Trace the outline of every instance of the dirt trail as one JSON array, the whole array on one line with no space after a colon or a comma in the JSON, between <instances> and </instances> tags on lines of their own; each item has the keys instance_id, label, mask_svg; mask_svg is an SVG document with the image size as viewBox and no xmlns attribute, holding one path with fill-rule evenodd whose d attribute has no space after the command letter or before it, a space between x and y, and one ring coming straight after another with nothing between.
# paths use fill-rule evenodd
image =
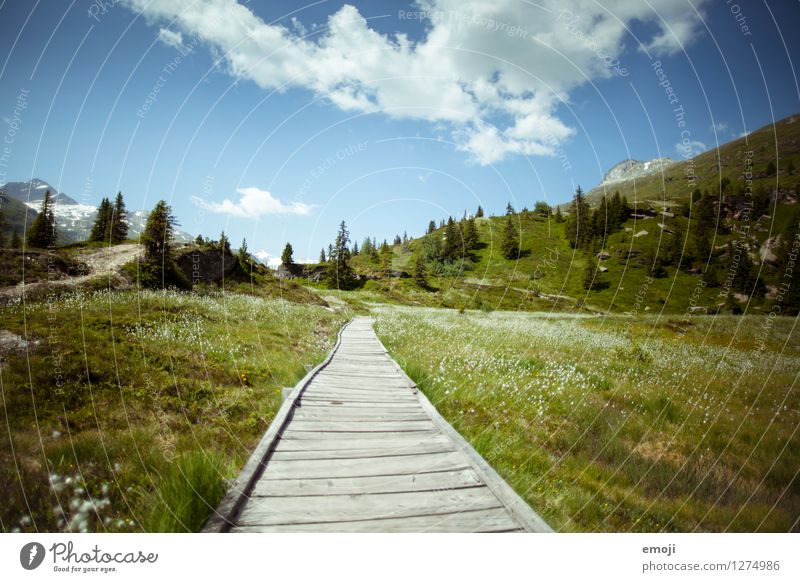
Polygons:
<instances>
[{"instance_id":1,"label":"dirt trail","mask_svg":"<svg viewBox=\"0 0 800 582\"><path fill-rule=\"evenodd\" d=\"M142 246L138 244L124 244L88 250L75 256L75 261L86 266L82 271L86 274L47 281L39 281L32 283L20 283L15 286L0 290L0 298L11 299L20 297L24 294L46 287L77 287L93 279L107 277L117 273L123 265L139 257L142 253Z\"/></svg>"}]
</instances>

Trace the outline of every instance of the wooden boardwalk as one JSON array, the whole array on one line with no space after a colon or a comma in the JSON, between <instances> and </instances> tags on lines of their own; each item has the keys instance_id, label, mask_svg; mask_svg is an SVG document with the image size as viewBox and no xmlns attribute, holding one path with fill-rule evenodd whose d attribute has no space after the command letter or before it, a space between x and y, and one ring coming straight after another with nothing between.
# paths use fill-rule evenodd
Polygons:
<instances>
[{"instance_id":1,"label":"wooden boardwalk","mask_svg":"<svg viewBox=\"0 0 800 582\"><path fill-rule=\"evenodd\" d=\"M496 473L440 415L386 351L373 331L371 318L358 317L344 327L332 352L291 391L251 458L203 530L207 532L461 532L552 531L549 527Z\"/></svg>"}]
</instances>

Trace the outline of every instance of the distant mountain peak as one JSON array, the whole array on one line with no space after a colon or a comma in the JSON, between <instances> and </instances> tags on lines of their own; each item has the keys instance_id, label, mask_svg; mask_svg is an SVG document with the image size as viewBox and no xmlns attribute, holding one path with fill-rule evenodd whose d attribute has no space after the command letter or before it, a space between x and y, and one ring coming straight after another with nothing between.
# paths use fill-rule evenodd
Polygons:
<instances>
[{"instance_id":1,"label":"distant mountain peak","mask_svg":"<svg viewBox=\"0 0 800 582\"><path fill-rule=\"evenodd\" d=\"M644 161L629 159L625 160L612 167L605 175L603 179L602 184L606 185L620 182L654 173L659 171L677 162L669 157L662 157Z\"/></svg>"},{"instance_id":2,"label":"distant mountain peak","mask_svg":"<svg viewBox=\"0 0 800 582\"><path fill-rule=\"evenodd\" d=\"M57 201L59 205L75 205L79 203L65 194L59 193L57 189L45 181L37 178L34 178L26 182L9 182L0 187L6 193L11 197L27 204L29 203L40 202L44 199L45 192L49 190L51 194L58 197Z\"/></svg>"}]
</instances>

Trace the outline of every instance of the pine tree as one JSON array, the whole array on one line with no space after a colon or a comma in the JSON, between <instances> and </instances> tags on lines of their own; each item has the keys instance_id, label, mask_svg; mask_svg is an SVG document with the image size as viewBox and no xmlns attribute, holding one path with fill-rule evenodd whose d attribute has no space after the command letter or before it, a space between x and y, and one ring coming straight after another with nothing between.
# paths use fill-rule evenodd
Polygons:
<instances>
[{"instance_id":1,"label":"pine tree","mask_svg":"<svg viewBox=\"0 0 800 582\"><path fill-rule=\"evenodd\" d=\"M346 228L346 223L342 221L339 228L335 243L329 253L329 260L325 278L327 283L330 288L343 289L351 289L355 284L355 275L349 264L350 252L348 248L349 238L349 233Z\"/></svg>"},{"instance_id":2,"label":"pine tree","mask_svg":"<svg viewBox=\"0 0 800 582\"><path fill-rule=\"evenodd\" d=\"M291 243L287 242L282 252L281 257L281 262L284 266L288 267L293 264L293 249Z\"/></svg>"},{"instance_id":3,"label":"pine tree","mask_svg":"<svg viewBox=\"0 0 800 582\"><path fill-rule=\"evenodd\" d=\"M5 236L2 232L5 228L6 223L5 216L4 212L0 206L0 248L4 248L6 240L5 241ZM0 204L2 203L0 200Z\"/></svg>"},{"instance_id":4,"label":"pine tree","mask_svg":"<svg viewBox=\"0 0 800 582\"><path fill-rule=\"evenodd\" d=\"M223 230L221 233L220 238L217 245L219 250L222 252L223 256L231 255L231 250L230 243L229 239Z\"/></svg>"},{"instance_id":5,"label":"pine tree","mask_svg":"<svg viewBox=\"0 0 800 582\"><path fill-rule=\"evenodd\" d=\"M173 253L172 244L176 222L170 207L164 200L160 200L150 213L140 238L144 251L143 261L140 267L140 282L145 287L164 288L170 285L177 285L183 287L189 287L188 282L175 263Z\"/></svg>"},{"instance_id":6,"label":"pine tree","mask_svg":"<svg viewBox=\"0 0 800 582\"><path fill-rule=\"evenodd\" d=\"M771 176L775 175L776 171L776 167L775 162L771 160L767 165L765 171L766 172L767 176Z\"/></svg>"},{"instance_id":7,"label":"pine tree","mask_svg":"<svg viewBox=\"0 0 800 582\"><path fill-rule=\"evenodd\" d=\"M464 231L464 246L467 251L475 251L480 245L479 234L477 228L476 223L474 218L471 218L466 221Z\"/></svg>"},{"instance_id":8,"label":"pine tree","mask_svg":"<svg viewBox=\"0 0 800 582\"><path fill-rule=\"evenodd\" d=\"M393 244L394 246L401 245L402 243L402 239L400 235L398 234L397 234L394 239Z\"/></svg>"},{"instance_id":9,"label":"pine tree","mask_svg":"<svg viewBox=\"0 0 800 582\"><path fill-rule=\"evenodd\" d=\"M506 259L511 260L519 258L520 248L519 249L520 244L519 237L513 216L509 215L506 218L503 239L501 245L502 254Z\"/></svg>"},{"instance_id":10,"label":"pine tree","mask_svg":"<svg viewBox=\"0 0 800 582\"><path fill-rule=\"evenodd\" d=\"M567 220L566 232L568 241L572 248L579 248L588 249L591 243L592 236L591 225L591 216L589 206L585 199L582 189L578 186L575 192L571 206L571 212Z\"/></svg>"},{"instance_id":11,"label":"pine tree","mask_svg":"<svg viewBox=\"0 0 800 582\"><path fill-rule=\"evenodd\" d=\"M560 223L564 222L563 214L562 213L560 209L560 207L556 207L555 216L554 214L554 219L556 223Z\"/></svg>"},{"instance_id":12,"label":"pine tree","mask_svg":"<svg viewBox=\"0 0 800 582\"><path fill-rule=\"evenodd\" d=\"M200 246L204 245L204 240L202 236L203 235L198 234L194 241L196 245Z\"/></svg>"},{"instance_id":13,"label":"pine tree","mask_svg":"<svg viewBox=\"0 0 800 582\"><path fill-rule=\"evenodd\" d=\"M27 236L27 246L40 249L49 248L55 245L57 239L57 235L53 205L53 201L51 193L47 190L44 197L40 211L29 228Z\"/></svg>"},{"instance_id":14,"label":"pine tree","mask_svg":"<svg viewBox=\"0 0 800 582\"><path fill-rule=\"evenodd\" d=\"M113 209L108 198L104 197L101 202L98 208L95 221L90 234L89 240L93 242L99 242L108 241L110 236Z\"/></svg>"},{"instance_id":15,"label":"pine tree","mask_svg":"<svg viewBox=\"0 0 800 582\"><path fill-rule=\"evenodd\" d=\"M238 251L237 256L240 266L244 271L249 272L252 267L252 263L247 247L246 239L243 239Z\"/></svg>"},{"instance_id":16,"label":"pine tree","mask_svg":"<svg viewBox=\"0 0 800 582\"><path fill-rule=\"evenodd\" d=\"M327 259L326 260L325 249L323 248L320 253L319 259L319 263L322 264L326 263Z\"/></svg>"},{"instance_id":17,"label":"pine tree","mask_svg":"<svg viewBox=\"0 0 800 582\"><path fill-rule=\"evenodd\" d=\"M421 254L417 254L414 265L413 278L415 284L424 289L428 287L427 278L427 269L424 258Z\"/></svg>"},{"instance_id":18,"label":"pine tree","mask_svg":"<svg viewBox=\"0 0 800 582\"><path fill-rule=\"evenodd\" d=\"M506 215L507 216L512 215L516 212L510 202L508 202L505 213Z\"/></svg>"},{"instance_id":19,"label":"pine tree","mask_svg":"<svg viewBox=\"0 0 800 582\"><path fill-rule=\"evenodd\" d=\"M476 218L480 218L484 217L484 211L480 205L479 205L476 211L475 216Z\"/></svg>"},{"instance_id":20,"label":"pine tree","mask_svg":"<svg viewBox=\"0 0 800 582\"><path fill-rule=\"evenodd\" d=\"M711 251L711 245L710 238L713 234L716 218L714 208L714 198L707 193L701 194L699 190L693 191L693 200L696 196L695 210L692 220L692 239L694 252L697 259L703 261L707 260Z\"/></svg>"},{"instance_id":21,"label":"pine tree","mask_svg":"<svg viewBox=\"0 0 800 582\"><path fill-rule=\"evenodd\" d=\"M11 238L10 244L10 248L15 249L22 249L22 239L19 234L15 229Z\"/></svg>"},{"instance_id":22,"label":"pine tree","mask_svg":"<svg viewBox=\"0 0 800 582\"><path fill-rule=\"evenodd\" d=\"M548 203L544 201L535 201L534 212L540 215L545 217L549 217L552 210Z\"/></svg>"},{"instance_id":23,"label":"pine tree","mask_svg":"<svg viewBox=\"0 0 800 582\"><path fill-rule=\"evenodd\" d=\"M426 234L432 234L436 229L436 224L434 220L431 220L426 231Z\"/></svg>"},{"instance_id":24,"label":"pine tree","mask_svg":"<svg viewBox=\"0 0 800 582\"><path fill-rule=\"evenodd\" d=\"M110 222L110 240L111 244L119 244L126 240L128 235L127 213L122 193L118 191L112 210L112 216Z\"/></svg>"},{"instance_id":25,"label":"pine tree","mask_svg":"<svg viewBox=\"0 0 800 582\"><path fill-rule=\"evenodd\" d=\"M359 250L358 242L356 241L353 242L352 256L356 256L358 255L360 251Z\"/></svg>"},{"instance_id":26,"label":"pine tree","mask_svg":"<svg viewBox=\"0 0 800 582\"><path fill-rule=\"evenodd\" d=\"M452 217L449 217L445 231L445 236L443 253L445 261L455 261L459 259L461 255L462 244L458 230Z\"/></svg>"},{"instance_id":27,"label":"pine tree","mask_svg":"<svg viewBox=\"0 0 800 582\"><path fill-rule=\"evenodd\" d=\"M787 173L789 176L793 176L795 172L795 167L793 161L790 160L787 165L786 169Z\"/></svg>"}]
</instances>

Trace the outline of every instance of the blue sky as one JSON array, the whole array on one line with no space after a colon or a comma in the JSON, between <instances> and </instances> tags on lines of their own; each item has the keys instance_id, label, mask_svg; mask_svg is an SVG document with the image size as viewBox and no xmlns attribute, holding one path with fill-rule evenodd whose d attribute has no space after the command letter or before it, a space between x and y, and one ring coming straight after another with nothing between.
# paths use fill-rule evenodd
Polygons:
<instances>
[{"instance_id":1,"label":"blue sky","mask_svg":"<svg viewBox=\"0 0 800 582\"><path fill-rule=\"evenodd\" d=\"M294 245L296 259L313 258L333 239L338 222L345 219L354 238L390 238L396 233L420 234L429 220L471 212L480 204L490 212L501 213L507 201L530 208L536 200L567 201L576 183L588 189L598 184L606 170L625 158L682 157L682 138L697 153L800 110L800 97L792 62L800 62L796 25L800 20L798 2L657 2L550 0L537 3L509 0L469 4L455 0L344 3L320 1L304 9L300 3L221 0L0 1L0 129L6 138L13 127L0 182L42 178L85 204L122 190L131 209L149 209L161 197L170 201L184 231L216 237L223 228L237 245L242 238L264 258L277 255L287 239ZM675 96L672 104L653 68L658 61ZM679 128L673 108L685 110L685 126Z\"/></svg>"}]
</instances>

